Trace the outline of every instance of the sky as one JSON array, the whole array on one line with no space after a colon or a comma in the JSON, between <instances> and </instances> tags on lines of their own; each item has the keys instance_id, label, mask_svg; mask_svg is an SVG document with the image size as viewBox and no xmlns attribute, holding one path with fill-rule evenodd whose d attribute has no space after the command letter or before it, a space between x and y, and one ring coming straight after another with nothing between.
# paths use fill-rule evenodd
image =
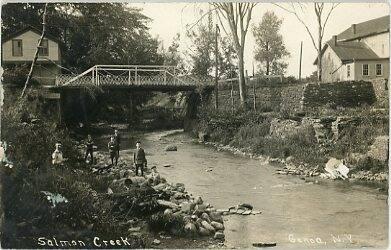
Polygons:
<instances>
[{"instance_id":1,"label":"sky","mask_svg":"<svg viewBox=\"0 0 391 250\"><path fill-rule=\"evenodd\" d=\"M166 49L171 44L172 40L178 32L181 36L181 45L180 50L183 52L190 48L190 41L186 37L186 25L192 25L200 18L199 9L208 9L208 3L143 3L131 4L131 6L139 7L143 9L143 13L152 19L150 25L151 33L154 37L158 36ZM305 28L297 19L294 15L287 12L274 4L268 3L259 3L253 10L251 25L258 24L266 11L273 11L278 17L283 19L280 33L282 34L285 45L291 55L286 59L288 66L286 75L298 77L299 65L300 43L303 42L302 68L302 78L309 75L317 69L313 64L316 57L316 51ZM389 14L389 5L386 3L341 3L333 12L328 22L324 36L324 41L331 39L331 37L343 31L351 26L351 24L358 23L379 17ZM255 41L250 28L246 38L245 51L245 67L251 76L253 63L256 63L253 58L255 45ZM316 34L317 27L315 14L310 5L305 14L301 15L308 25L312 33ZM288 7L286 3L280 5Z\"/></svg>"}]
</instances>

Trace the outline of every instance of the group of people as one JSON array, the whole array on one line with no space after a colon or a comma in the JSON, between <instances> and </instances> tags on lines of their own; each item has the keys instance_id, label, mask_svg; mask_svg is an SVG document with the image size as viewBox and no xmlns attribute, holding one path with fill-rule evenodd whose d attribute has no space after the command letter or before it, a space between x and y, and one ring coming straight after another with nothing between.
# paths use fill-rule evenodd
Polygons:
<instances>
[{"instance_id":1,"label":"group of people","mask_svg":"<svg viewBox=\"0 0 391 250\"><path fill-rule=\"evenodd\" d=\"M121 137L117 129L116 129L111 137L107 147L110 155L111 165L118 164L119 155L121 146ZM144 149L141 146L141 142L137 140L136 145L136 149L134 153L133 158L134 166L136 170L136 175L138 175L139 169L142 177L144 174L144 169L147 165L147 161L145 155ZM91 135L88 135L86 142L86 148L85 159L86 163L89 155L90 159L89 163L93 164L94 160L94 155L93 157L94 149L94 143L92 139Z\"/></svg>"}]
</instances>

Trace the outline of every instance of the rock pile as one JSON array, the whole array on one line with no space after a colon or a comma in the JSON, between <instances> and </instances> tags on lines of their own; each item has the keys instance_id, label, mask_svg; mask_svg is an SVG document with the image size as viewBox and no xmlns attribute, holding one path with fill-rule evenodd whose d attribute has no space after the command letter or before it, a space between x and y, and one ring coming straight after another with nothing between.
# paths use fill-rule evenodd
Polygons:
<instances>
[{"instance_id":1,"label":"rock pile","mask_svg":"<svg viewBox=\"0 0 391 250\"><path fill-rule=\"evenodd\" d=\"M359 171L356 173L351 174L351 178L368 181L388 181L388 174L386 173L373 173L369 171Z\"/></svg>"},{"instance_id":2,"label":"rock pile","mask_svg":"<svg viewBox=\"0 0 391 250\"><path fill-rule=\"evenodd\" d=\"M136 176L133 170L126 166L114 166L102 172L114 176L115 179L110 184L110 193L112 196L125 195L129 194L135 187L144 188L145 192L151 197L149 207L154 207L152 211L157 212L161 211L167 218L180 218L184 223L183 228L178 228L177 231L185 232L185 234L192 237L199 236L212 236L216 239L222 240L225 238L224 231L224 226L222 212L215 209L212 205L205 203L201 197L194 198L186 191L183 183L170 184L163 178L162 178L155 168L145 170L146 176L142 177ZM133 203L128 201L133 197L127 196L126 200L116 205L124 211L131 208ZM98 156L98 162L100 162L100 156ZM140 204L136 205L141 208ZM141 202L146 204L146 201Z\"/></svg>"},{"instance_id":3,"label":"rock pile","mask_svg":"<svg viewBox=\"0 0 391 250\"><path fill-rule=\"evenodd\" d=\"M320 174L320 170L319 172L318 168L311 168L305 165L301 164L299 166L293 165L288 165L290 164L283 166L283 169L278 169L276 172L277 174L288 175L288 174L293 175L297 175L309 177L319 176Z\"/></svg>"}]
</instances>

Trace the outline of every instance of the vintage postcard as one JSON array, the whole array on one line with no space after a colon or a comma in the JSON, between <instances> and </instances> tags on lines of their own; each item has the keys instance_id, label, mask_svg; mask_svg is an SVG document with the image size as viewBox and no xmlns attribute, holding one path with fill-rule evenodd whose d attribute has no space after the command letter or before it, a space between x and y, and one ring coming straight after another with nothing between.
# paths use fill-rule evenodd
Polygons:
<instances>
[{"instance_id":1,"label":"vintage postcard","mask_svg":"<svg viewBox=\"0 0 391 250\"><path fill-rule=\"evenodd\" d=\"M79 2L72 1L5 1L1 6L0 163L0 248L5 249L78 249L145 248L192 249L216 248L329 249L386 249L389 243L388 183L389 179L389 133L390 11L388 2L285 2L224 2L149 2L119 1Z\"/></svg>"}]
</instances>

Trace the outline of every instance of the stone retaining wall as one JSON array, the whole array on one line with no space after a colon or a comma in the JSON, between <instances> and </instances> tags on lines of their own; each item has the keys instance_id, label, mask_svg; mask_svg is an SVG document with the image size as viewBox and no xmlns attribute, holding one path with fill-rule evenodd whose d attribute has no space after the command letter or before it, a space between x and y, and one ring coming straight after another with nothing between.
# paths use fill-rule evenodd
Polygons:
<instances>
[{"instance_id":1,"label":"stone retaining wall","mask_svg":"<svg viewBox=\"0 0 391 250\"><path fill-rule=\"evenodd\" d=\"M355 107L360 106L365 104L370 105L374 104L376 100L375 90L370 82L358 81L351 81L349 82L338 82L334 83L314 84L308 84L305 89L304 93L303 102L303 106L306 108L317 108L322 106L339 107L337 106L346 107Z\"/></svg>"},{"instance_id":2,"label":"stone retaining wall","mask_svg":"<svg viewBox=\"0 0 391 250\"><path fill-rule=\"evenodd\" d=\"M384 91L385 85L383 81L376 82L373 87L372 82L356 81L348 82L324 83L320 84L314 83L302 84L277 83L271 84L260 84L255 86L255 92L252 86L247 86L248 107L254 108L254 91L255 95L256 111L261 112L266 112L271 111L295 114L320 108L328 107L332 108L339 107L356 107L364 105L371 105L375 103L377 99L385 100L386 98ZM237 109L240 105L240 99L237 82L230 86L226 85L219 88L219 108L222 110L231 111ZM214 105L214 92L210 100Z\"/></svg>"}]
</instances>

